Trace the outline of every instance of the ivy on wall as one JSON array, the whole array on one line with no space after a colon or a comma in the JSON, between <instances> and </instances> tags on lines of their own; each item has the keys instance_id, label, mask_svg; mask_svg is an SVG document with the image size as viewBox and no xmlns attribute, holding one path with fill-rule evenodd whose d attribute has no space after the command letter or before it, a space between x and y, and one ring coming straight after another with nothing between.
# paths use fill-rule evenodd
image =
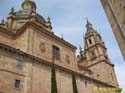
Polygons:
<instances>
[{"instance_id":1,"label":"ivy on wall","mask_svg":"<svg viewBox=\"0 0 125 93\"><path fill-rule=\"evenodd\" d=\"M56 76L55 65L53 64L51 68L51 93L58 93L57 84L56 80ZM78 93L78 91L76 81L76 77L75 72L72 72L72 83L73 93Z\"/></svg>"},{"instance_id":2,"label":"ivy on wall","mask_svg":"<svg viewBox=\"0 0 125 93\"><path fill-rule=\"evenodd\" d=\"M57 90L56 75L54 63L51 68L51 93L58 93Z\"/></svg>"},{"instance_id":3,"label":"ivy on wall","mask_svg":"<svg viewBox=\"0 0 125 93\"><path fill-rule=\"evenodd\" d=\"M76 77L74 71L72 74L72 81L73 93L78 93L78 91L76 81Z\"/></svg>"}]
</instances>

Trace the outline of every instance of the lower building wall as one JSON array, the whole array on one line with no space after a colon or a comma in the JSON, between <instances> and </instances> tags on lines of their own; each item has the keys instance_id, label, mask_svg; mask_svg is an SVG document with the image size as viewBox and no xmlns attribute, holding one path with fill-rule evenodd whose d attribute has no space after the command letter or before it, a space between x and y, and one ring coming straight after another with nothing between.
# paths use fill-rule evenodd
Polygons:
<instances>
[{"instance_id":1,"label":"lower building wall","mask_svg":"<svg viewBox=\"0 0 125 93\"><path fill-rule=\"evenodd\" d=\"M33 75L32 80L32 93L50 93L51 91L51 71L50 67L45 67L47 66L37 64L33 64L33 73L32 77Z\"/></svg>"},{"instance_id":2,"label":"lower building wall","mask_svg":"<svg viewBox=\"0 0 125 93\"><path fill-rule=\"evenodd\" d=\"M51 93L51 67L40 64L33 64L33 77L32 81L33 79L32 84L32 93ZM109 87L100 83L96 82L93 81L83 77L77 76L76 75L76 80L78 91L80 93L109 93L107 92L113 93L117 93L119 92L104 90L104 88L109 88ZM61 70L57 68L56 69L56 78L58 93L73 93L72 82L72 74L68 72ZM102 90L96 89L98 88L102 88Z\"/></svg>"},{"instance_id":3,"label":"lower building wall","mask_svg":"<svg viewBox=\"0 0 125 93\"><path fill-rule=\"evenodd\" d=\"M17 64L17 59L14 58L16 57L11 57L15 55L11 54L11 56L6 56L5 54L1 56L0 57L0 59L4 59L5 60L0 60L0 65L2 65L4 64L6 68L3 68L3 66L0 66L0 92L5 93L51 93L51 67L47 65L42 64L41 62L37 62L27 58L23 60L22 71L17 71L20 70L16 67ZM56 79L57 83L58 93L73 93L72 82L72 75L71 73L64 70L59 69L61 68L56 68ZM78 91L80 93L108 93L107 91L102 91L94 90L94 87L98 86L99 87L106 87L108 86L101 84L103 83L98 83L90 79L82 77L83 76L78 75L76 76L76 80ZM15 79L20 80L20 88L18 89L16 89L14 84L15 84ZM119 93L117 92L112 92L110 91L109 93ZM13 68L8 69L6 69L10 67L12 67ZM16 68L14 69L15 66ZM5 64L6 62L6 66ZM8 65L9 67L7 67ZM0 54L1 55L1 52Z\"/></svg>"},{"instance_id":4,"label":"lower building wall","mask_svg":"<svg viewBox=\"0 0 125 93\"><path fill-rule=\"evenodd\" d=\"M24 85L24 80L23 76L21 76L11 73L4 71L0 71L0 93L2 92L3 93L19 93L20 90L20 93L24 93L24 87L23 83ZM14 87L15 83L15 81L16 79L21 81L21 85L19 89L17 89Z\"/></svg>"},{"instance_id":5,"label":"lower building wall","mask_svg":"<svg viewBox=\"0 0 125 93\"><path fill-rule=\"evenodd\" d=\"M72 84L72 77L69 73L62 71L58 69L56 69L56 78L57 82L58 90L59 93L73 93Z\"/></svg>"},{"instance_id":6,"label":"lower building wall","mask_svg":"<svg viewBox=\"0 0 125 93\"><path fill-rule=\"evenodd\" d=\"M85 79L81 77L77 77L77 85L79 93L96 93L98 92L93 90L94 86L94 84L92 82Z\"/></svg>"}]
</instances>

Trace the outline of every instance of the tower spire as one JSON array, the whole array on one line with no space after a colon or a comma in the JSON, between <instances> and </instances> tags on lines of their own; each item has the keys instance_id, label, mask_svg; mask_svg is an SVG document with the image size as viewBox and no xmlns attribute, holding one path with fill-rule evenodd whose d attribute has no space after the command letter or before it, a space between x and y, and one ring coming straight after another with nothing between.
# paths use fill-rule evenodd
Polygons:
<instances>
[{"instance_id":1,"label":"tower spire","mask_svg":"<svg viewBox=\"0 0 125 93\"><path fill-rule=\"evenodd\" d=\"M89 31L89 29L93 29L92 25L88 20L87 18L86 22L87 20L86 29L87 27L87 31Z\"/></svg>"}]
</instances>

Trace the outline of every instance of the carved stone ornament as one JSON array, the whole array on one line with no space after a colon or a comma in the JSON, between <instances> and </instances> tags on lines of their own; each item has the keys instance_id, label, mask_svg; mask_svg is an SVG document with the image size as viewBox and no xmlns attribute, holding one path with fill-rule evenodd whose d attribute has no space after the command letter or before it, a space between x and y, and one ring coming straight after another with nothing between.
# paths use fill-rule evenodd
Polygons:
<instances>
[{"instance_id":1,"label":"carved stone ornament","mask_svg":"<svg viewBox=\"0 0 125 93\"><path fill-rule=\"evenodd\" d=\"M67 54L66 59L66 61L69 65L70 61L70 58Z\"/></svg>"},{"instance_id":2,"label":"carved stone ornament","mask_svg":"<svg viewBox=\"0 0 125 93\"><path fill-rule=\"evenodd\" d=\"M40 43L39 47L41 52L43 53L47 50L46 49L45 43L41 42L43 43Z\"/></svg>"}]
</instances>

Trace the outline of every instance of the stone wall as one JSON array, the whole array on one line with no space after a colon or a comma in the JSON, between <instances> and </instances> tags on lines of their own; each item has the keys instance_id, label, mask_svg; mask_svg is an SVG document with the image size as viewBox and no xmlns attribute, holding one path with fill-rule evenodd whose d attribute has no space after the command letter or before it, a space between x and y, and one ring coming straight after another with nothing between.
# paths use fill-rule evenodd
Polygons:
<instances>
[{"instance_id":1,"label":"stone wall","mask_svg":"<svg viewBox=\"0 0 125 93\"><path fill-rule=\"evenodd\" d=\"M36 29L30 28L26 30L25 33L24 33L18 38L16 38L18 39L14 41L18 42L14 45L17 47L21 50L30 54L37 57L41 58L50 62L52 62L52 49L53 45L58 47L60 50L60 59L58 60L54 60L55 64L57 64L61 66L65 66L64 67L76 70L77 68L77 66L75 54L75 49L72 48L62 43L58 40L57 40L46 34L41 31L39 31ZM67 62L66 57L69 56L69 62ZM42 47L41 45L42 43Z\"/></svg>"},{"instance_id":2,"label":"stone wall","mask_svg":"<svg viewBox=\"0 0 125 93\"><path fill-rule=\"evenodd\" d=\"M32 58L25 56L27 55L21 55L25 58L24 59L22 63L21 68L19 67L17 67L18 60L17 59L17 54L20 55L20 53L18 53L11 51L3 49L0 52L0 88L0 92L9 93L47 93L51 93L51 66L43 63L37 60L33 60ZM69 68L69 70L62 69L62 67L56 67L56 82L57 80L58 93L73 93L72 84L72 76L71 72L72 72ZM109 86L102 83L100 83L95 80L88 78L87 77L83 75L77 74L76 78L77 84L78 89L79 93L107 93L107 91L95 91L94 88L95 86L102 87L109 87ZM20 80L20 88L18 89L15 88L14 85L16 79L19 80ZM114 93L119 93L117 92L111 92Z\"/></svg>"},{"instance_id":3,"label":"stone wall","mask_svg":"<svg viewBox=\"0 0 125 93\"><path fill-rule=\"evenodd\" d=\"M123 54L124 61L125 59L125 50L124 52L125 48L125 20L124 22L125 18L124 20L125 10L124 6L125 6L124 4L125 0L120 0L122 1L117 0L113 1L115 0L101 0L101 2L107 15L109 21L112 28L114 34L116 38L118 43L121 50L122 56ZM109 5L107 1L111 2L110 3Z\"/></svg>"},{"instance_id":4,"label":"stone wall","mask_svg":"<svg viewBox=\"0 0 125 93\"><path fill-rule=\"evenodd\" d=\"M93 78L94 78L101 81L108 83L115 86L118 86L118 84L115 73L113 66L112 66L105 62L101 62L97 64L95 64L95 65L90 67L91 71L92 69L93 74Z\"/></svg>"},{"instance_id":5,"label":"stone wall","mask_svg":"<svg viewBox=\"0 0 125 93\"><path fill-rule=\"evenodd\" d=\"M25 70L26 66L25 68L25 64L23 61L23 63L19 65L18 62L20 60L15 60L17 59L16 55L13 54L7 51L5 51L1 49L0 50L0 92L7 93L18 93L20 90L20 93L24 93L25 79L24 80L25 74ZM15 80L20 80L21 84L19 89L16 89L14 85L15 85Z\"/></svg>"}]
</instances>

